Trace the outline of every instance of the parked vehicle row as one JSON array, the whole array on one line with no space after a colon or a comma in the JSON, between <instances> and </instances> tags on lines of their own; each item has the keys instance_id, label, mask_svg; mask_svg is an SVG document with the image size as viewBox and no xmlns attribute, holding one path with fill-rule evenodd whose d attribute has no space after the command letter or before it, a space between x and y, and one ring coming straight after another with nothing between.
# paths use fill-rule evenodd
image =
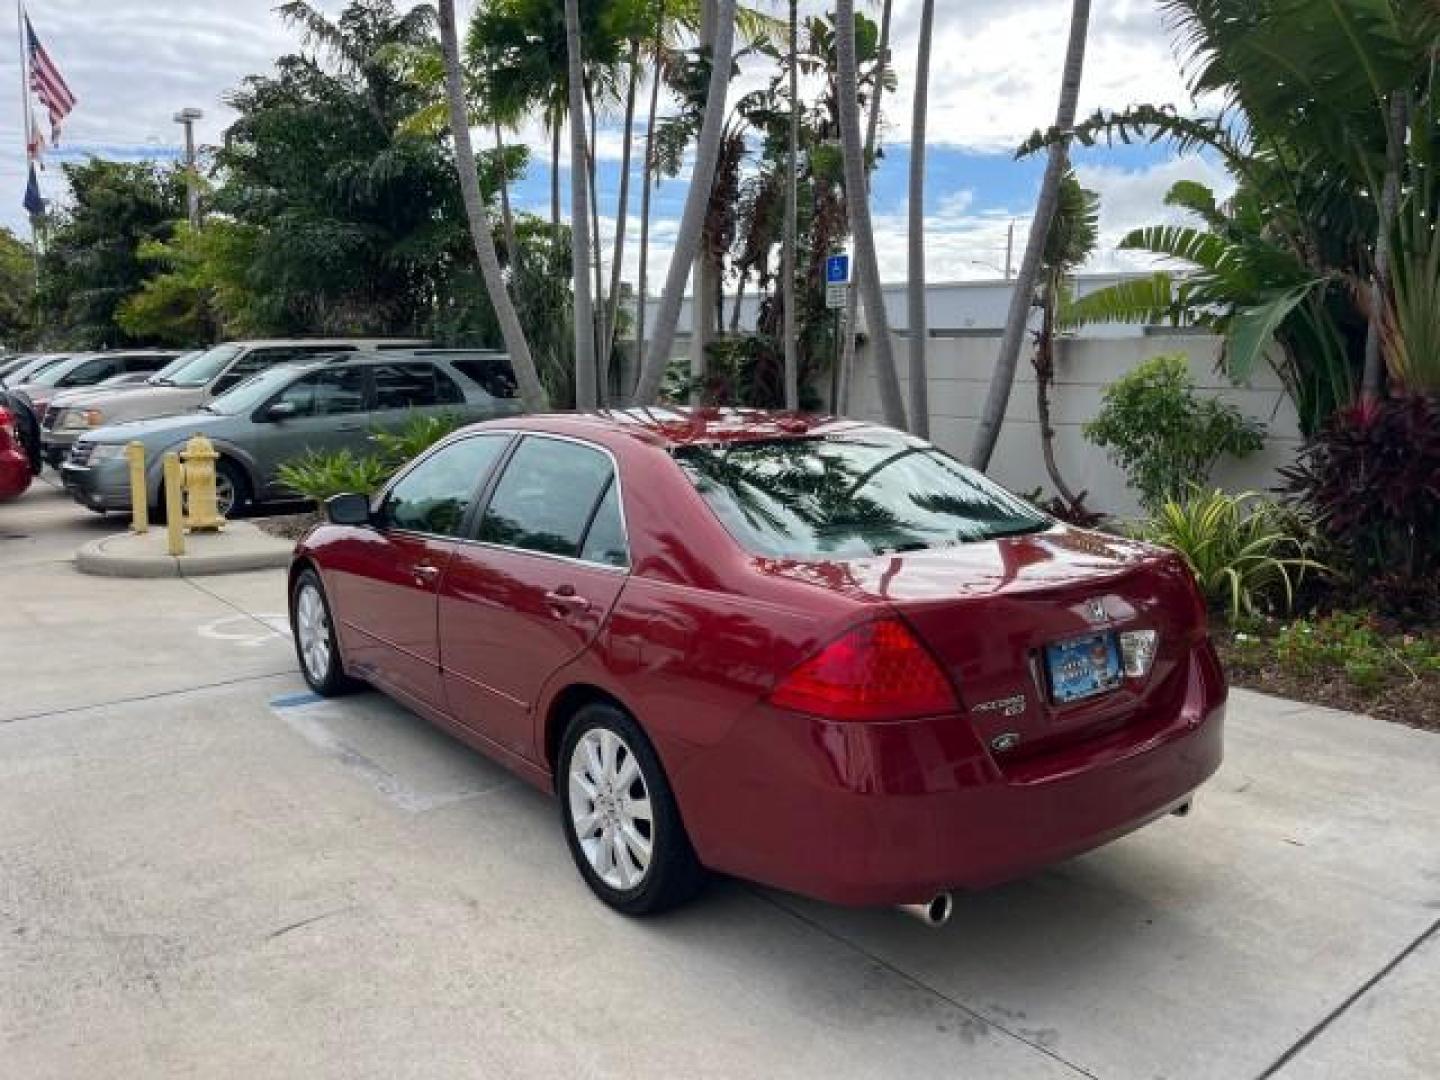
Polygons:
<instances>
[{"instance_id":1,"label":"parked vehicle row","mask_svg":"<svg viewBox=\"0 0 1440 1080\"><path fill-rule=\"evenodd\" d=\"M217 498L221 514L239 514L256 504L295 498L277 479L280 466L313 451L365 450L373 432L399 429L417 415L448 414L467 421L510 415L518 410L513 374L504 355L477 351L429 349L406 343L307 343L283 345L272 343L216 347L157 382L70 401L46 420L46 454L67 449L60 470L63 484L78 503L98 512L130 510L131 502L125 447L135 441L146 447L148 504L158 510L163 503L161 458L197 433L207 436L217 449ZM116 417L147 416L116 422Z\"/></svg>"}]
</instances>

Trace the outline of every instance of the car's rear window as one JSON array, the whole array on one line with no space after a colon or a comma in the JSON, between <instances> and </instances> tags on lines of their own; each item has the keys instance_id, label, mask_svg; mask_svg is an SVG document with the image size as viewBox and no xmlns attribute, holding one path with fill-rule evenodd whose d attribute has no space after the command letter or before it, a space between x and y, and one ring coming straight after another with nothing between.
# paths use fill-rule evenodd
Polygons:
<instances>
[{"instance_id":1,"label":"car's rear window","mask_svg":"<svg viewBox=\"0 0 1440 1080\"><path fill-rule=\"evenodd\" d=\"M674 458L731 534L750 552L767 557L806 559L849 558L946 546L1042 530L1052 523L1038 510L933 447L916 439L856 438L797 439L688 446L675 450Z\"/></svg>"}]
</instances>

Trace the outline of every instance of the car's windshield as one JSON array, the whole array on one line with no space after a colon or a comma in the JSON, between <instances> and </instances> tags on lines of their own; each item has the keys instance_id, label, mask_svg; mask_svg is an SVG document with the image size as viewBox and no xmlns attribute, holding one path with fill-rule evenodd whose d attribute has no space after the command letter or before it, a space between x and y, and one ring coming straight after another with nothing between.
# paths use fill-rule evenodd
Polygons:
<instances>
[{"instance_id":1,"label":"car's windshield","mask_svg":"<svg viewBox=\"0 0 1440 1080\"><path fill-rule=\"evenodd\" d=\"M18 385L45 371L55 367L69 358L63 355L33 358L15 369L3 378L8 385Z\"/></svg>"},{"instance_id":2,"label":"car's windshield","mask_svg":"<svg viewBox=\"0 0 1440 1080\"><path fill-rule=\"evenodd\" d=\"M95 358L83 355L68 358L27 375L25 381L38 386L54 387L64 378L77 370Z\"/></svg>"},{"instance_id":3,"label":"car's windshield","mask_svg":"<svg viewBox=\"0 0 1440 1080\"><path fill-rule=\"evenodd\" d=\"M230 363L241 352L241 346L231 344L215 346L190 359L185 365L167 373L164 380L157 380L160 384L187 387L197 387L206 385Z\"/></svg>"},{"instance_id":4,"label":"car's windshield","mask_svg":"<svg viewBox=\"0 0 1440 1080\"><path fill-rule=\"evenodd\" d=\"M203 355L203 350L194 350L180 355L162 368L148 376L144 381L152 384L169 385L171 377L186 367L194 360Z\"/></svg>"},{"instance_id":5,"label":"car's windshield","mask_svg":"<svg viewBox=\"0 0 1440 1080\"><path fill-rule=\"evenodd\" d=\"M257 373L225 393L218 396L205 406L205 411L225 415L237 415L251 410L258 406L309 369L292 365L281 365Z\"/></svg>"},{"instance_id":6,"label":"car's windshield","mask_svg":"<svg viewBox=\"0 0 1440 1080\"><path fill-rule=\"evenodd\" d=\"M769 557L807 559L856 557L945 546L1043 530L1052 524L1043 514L974 471L920 440L876 436L820 439L797 439L691 446L678 449L673 456L732 535L751 553Z\"/></svg>"}]
</instances>

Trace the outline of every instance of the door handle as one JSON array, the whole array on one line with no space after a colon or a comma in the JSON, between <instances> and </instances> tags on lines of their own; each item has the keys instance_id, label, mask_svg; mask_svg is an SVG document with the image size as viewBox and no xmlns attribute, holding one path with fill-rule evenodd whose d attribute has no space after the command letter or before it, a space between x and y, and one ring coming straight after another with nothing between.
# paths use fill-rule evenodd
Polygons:
<instances>
[{"instance_id":1,"label":"door handle","mask_svg":"<svg viewBox=\"0 0 1440 1080\"><path fill-rule=\"evenodd\" d=\"M351 432L361 430L362 426L360 423L344 423L336 426L335 430L339 432Z\"/></svg>"},{"instance_id":2,"label":"door handle","mask_svg":"<svg viewBox=\"0 0 1440 1080\"><path fill-rule=\"evenodd\" d=\"M437 580L440 574L439 568L428 564L417 564L413 569L413 575L417 584L423 587L433 586Z\"/></svg>"},{"instance_id":3,"label":"door handle","mask_svg":"<svg viewBox=\"0 0 1440 1080\"><path fill-rule=\"evenodd\" d=\"M556 617L563 618L587 612L591 606L590 602L577 594L572 586L563 585L554 590L548 591L545 595L546 602Z\"/></svg>"}]
</instances>

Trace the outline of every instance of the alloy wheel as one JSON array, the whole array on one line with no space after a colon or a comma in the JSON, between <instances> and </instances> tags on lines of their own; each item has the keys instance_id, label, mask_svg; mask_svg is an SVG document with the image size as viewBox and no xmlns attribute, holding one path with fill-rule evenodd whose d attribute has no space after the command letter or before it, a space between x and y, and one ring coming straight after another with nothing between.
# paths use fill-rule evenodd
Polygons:
<instances>
[{"instance_id":1,"label":"alloy wheel","mask_svg":"<svg viewBox=\"0 0 1440 1080\"><path fill-rule=\"evenodd\" d=\"M328 676L331 662L331 643L329 619L323 599L315 586L307 582L301 586L297 597L295 610L296 630L302 658L308 673L315 682L323 683Z\"/></svg>"},{"instance_id":2,"label":"alloy wheel","mask_svg":"<svg viewBox=\"0 0 1440 1080\"><path fill-rule=\"evenodd\" d=\"M573 832L593 872L610 888L629 892L644 883L651 864L654 838L654 819L649 790L638 759L623 738L605 727L592 728L577 740L571 755L568 772L568 803Z\"/></svg>"}]
</instances>

